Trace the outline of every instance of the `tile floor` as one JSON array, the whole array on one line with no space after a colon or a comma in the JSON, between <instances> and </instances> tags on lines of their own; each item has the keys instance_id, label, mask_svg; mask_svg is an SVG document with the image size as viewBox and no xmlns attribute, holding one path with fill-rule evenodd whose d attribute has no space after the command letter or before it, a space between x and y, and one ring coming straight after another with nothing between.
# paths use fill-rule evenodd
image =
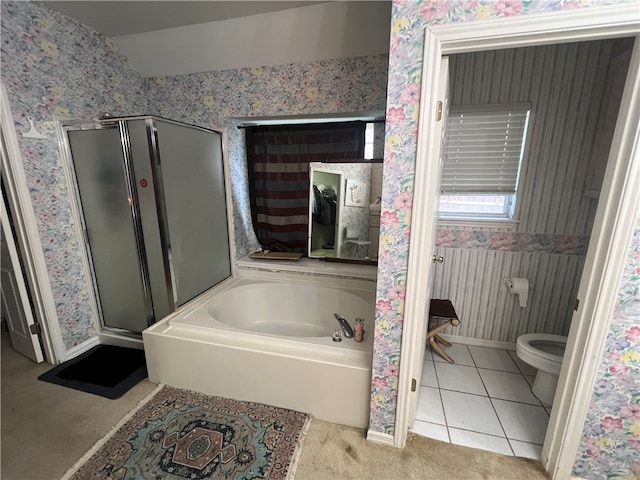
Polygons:
<instances>
[{"instance_id":1,"label":"tile floor","mask_svg":"<svg viewBox=\"0 0 640 480\"><path fill-rule=\"evenodd\" d=\"M424 436L459 445L483 449L509 455L539 459L549 419L550 408L542 404L530 391L536 371L517 357L514 351L459 344L444 348L457 363L450 364L427 348L420 387L416 417L412 431Z\"/></svg>"}]
</instances>

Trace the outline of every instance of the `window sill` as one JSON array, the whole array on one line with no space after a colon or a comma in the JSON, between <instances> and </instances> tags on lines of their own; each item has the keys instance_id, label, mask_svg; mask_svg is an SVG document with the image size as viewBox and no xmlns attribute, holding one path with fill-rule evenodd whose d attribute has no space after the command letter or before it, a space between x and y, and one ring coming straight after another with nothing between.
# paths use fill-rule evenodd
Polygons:
<instances>
[{"instance_id":1,"label":"window sill","mask_svg":"<svg viewBox=\"0 0 640 480\"><path fill-rule=\"evenodd\" d=\"M506 231L515 231L519 222L518 220L508 219L483 219L479 218L475 219L467 218L457 218L437 217L437 223L438 227L470 228L494 229L498 229Z\"/></svg>"}]
</instances>

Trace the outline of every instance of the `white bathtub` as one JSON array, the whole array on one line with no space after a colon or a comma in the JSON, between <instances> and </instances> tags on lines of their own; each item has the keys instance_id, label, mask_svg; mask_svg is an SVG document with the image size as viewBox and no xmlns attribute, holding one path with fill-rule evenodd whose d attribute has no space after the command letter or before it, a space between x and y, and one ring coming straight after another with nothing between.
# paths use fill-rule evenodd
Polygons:
<instances>
[{"instance_id":1,"label":"white bathtub","mask_svg":"<svg viewBox=\"0 0 640 480\"><path fill-rule=\"evenodd\" d=\"M318 419L363 428L367 427L369 415L375 296L375 282L293 274L253 273L226 282L206 293L175 313L144 331L143 336L150 381L230 398L258 402L308 412ZM332 335L339 326L333 313L344 315L353 327L355 317L365 318L365 341L360 343L344 338L341 343L332 341Z\"/></svg>"}]
</instances>

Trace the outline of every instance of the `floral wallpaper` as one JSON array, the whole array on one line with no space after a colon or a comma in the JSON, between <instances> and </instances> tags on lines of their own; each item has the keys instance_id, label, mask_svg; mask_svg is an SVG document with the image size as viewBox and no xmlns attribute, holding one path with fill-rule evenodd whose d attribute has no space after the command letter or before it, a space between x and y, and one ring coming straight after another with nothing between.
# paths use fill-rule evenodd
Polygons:
<instances>
[{"instance_id":1,"label":"floral wallpaper","mask_svg":"<svg viewBox=\"0 0 640 480\"><path fill-rule=\"evenodd\" d=\"M384 177L370 425L370 430L393 434L394 429L413 190L424 28L431 24L461 22L615 3L625 0L469 0L454 2L447 0L394 0L389 55L291 65L203 73L143 80L128 65L111 40L69 18L33 2L1 1L2 55L2 80L8 93L55 300L65 344L69 349L94 336L86 279L82 276L79 241L72 223L67 189L52 121L53 116L90 118L105 112L121 115L150 113L227 131L233 184L246 185L241 131L233 118L244 117L375 110L387 105L384 156ZM602 478L612 472L637 471L638 429L638 374L638 319L626 298L628 285L637 287L638 239L636 234L628 267L602 365L602 377L596 385L575 473L590 478ZM557 253L580 254L586 241L580 237L526 238L502 232L470 232L441 228L438 244L493 249L536 249ZM238 253L247 252L256 245L244 213L234 216ZM239 212L248 211L248 199L241 188L234 190L234 205ZM25 139L20 135L28 130L28 116L47 139Z\"/></svg>"},{"instance_id":2,"label":"floral wallpaper","mask_svg":"<svg viewBox=\"0 0 640 480\"><path fill-rule=\"evenodd\" d=\"M489 250L545 253L554 254L585 255L589 241L589 235L572 235L538 234L515 232L471 230L464 228L459 229L447 228L439 228L436 237L436 246L443 247Z\"/></svg>"},{"instance_id":3,"label":"floral wallpaper","mask_svg":"<svg viewBox=\"0 0 640 480\"><path fill-rule=\"evenodd\" d=\"M69 349L95 336L89 296L89 284L82 271L81 246L73 221L65 177L59 154L58 141L53 121L54 115L58 118L90 119L104 112L126 115L145 113L146 107L142 78L130 68L125 57L119 53L114 42L74 20L35 3L1 1L1 73L10 103L33 207L38 223L38 228L65 347ZM36 129L47 137L43 139L26 138L21 135L29 130L29 118L33 119Z\"/></svg>"},{"instance_id":4,"label":"floral wallpaper","mask_svg":"<svg viewBox=\"0 0 640 480\"><path fill-rule=\"evenodd\" d=\"M618 478L640 478L640 220L633 237L616 302L614 313L603 356L583 432L583 437L573 469L574 475L587 479Z\"/></svg>"},{"instance_id":5,"label":"floral wallpaper","mask_svg":"<svg viewBox=\"0 0 640 480\"><path fill-rule=\"evenodd\" d=\"M456 2L444 0L417 1L411 0L395 0L393 4L390 49L386 120L387 124L384 161L383 199L381 217L381 237L380 242L371 405L370 430L390 434L394 433L402 327L404 316L404 304L415 169L424 28L429 25L454 23L520 15L533 14L557 10L623 2L583 0L519 0L505 1L471 0Z\"/></svg>"}]
</instances>

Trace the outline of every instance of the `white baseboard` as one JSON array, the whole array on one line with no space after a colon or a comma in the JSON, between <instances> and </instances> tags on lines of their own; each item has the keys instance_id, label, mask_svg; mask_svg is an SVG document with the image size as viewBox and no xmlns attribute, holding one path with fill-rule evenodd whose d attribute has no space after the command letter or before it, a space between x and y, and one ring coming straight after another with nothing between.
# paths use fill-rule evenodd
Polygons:
<instances>
[{"instance_id":1,"label":"white baseboard","mask_svg":"<svg viewBox=\"0 0 640 480\"><path fill-rule=\"evenodd\" d=\"M502 349L507 350L515 350L517 345L513 342L496 341L492 340L480 339L469 337L460 336L444 334L441 334L440 336L451 343L455 343L468 345Z\"/></svg>"},{"instance_id":2,"label":"white baseboard","mask_svg":"<svg viewBox=\"0 0 640 480\"><path fill-rule=\"evenodd\" d=\"M80 344L73 347L66 352L66 357L65 361L70 360L84 353L92 348L97 345L101 344L99 337L96 336L91 338Z\"/></svg>"},{"instance_id":3,"label":"white baseboard","mask_svg":"<svg viewBox=\"0 0 640 480\"><path fill-rule=\"evenodd\" d=\"M386 445L391 446L395 446L394 440L396 438L392 435L376 431L368 430L366 439L374 443Z\"/></svg>"}]
</instances>

